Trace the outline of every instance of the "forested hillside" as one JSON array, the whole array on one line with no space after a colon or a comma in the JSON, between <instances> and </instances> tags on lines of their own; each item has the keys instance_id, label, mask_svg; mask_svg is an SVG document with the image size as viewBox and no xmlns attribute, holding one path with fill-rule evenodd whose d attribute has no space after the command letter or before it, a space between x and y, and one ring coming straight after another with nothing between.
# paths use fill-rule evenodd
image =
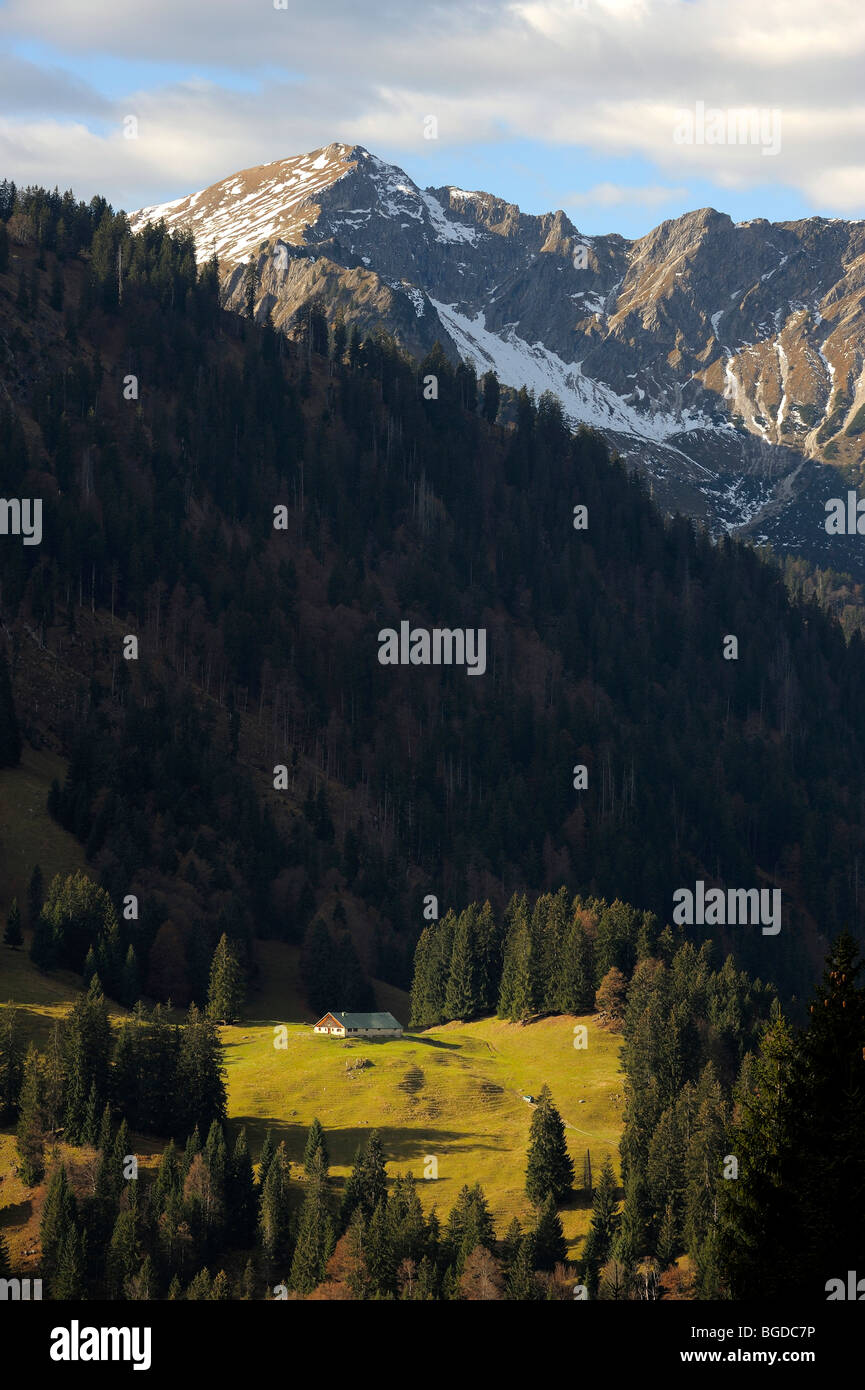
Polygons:
<instances>
[{"instance_id":1,"label":"forested hillside","mask_svg":"<svg viewBox=\"0 0 865 1390\"><path fill-rule=\"evenodd\" d=\"M215 265L196 273L190 240L151 226L135 237L105 203L4 186L0 240L0 453L4 496L44 498L42 544L0 536L3 626L19 730L69 757L68 779L52 796L52 811L84 844L91 867L118 907L127 893L139 897L138 968L151 997L202 1001L212 949L221 932L242 944L253 932L298 941L314 926L342 944L347 982L361 969L407 986L426 893L446 905L559 888L634 903L668 921L673 890L693 881L782 888L785 912L779 937L736 927L724 942L746 966L784 991L806 992L828 936L863 924L863 645L811 602L791 601L779 572L743 545L710 540L681 517L667 522L592 433L569 434L555 399L520 394L515 425L498 425L495 388L435 350L418 367L383 337L365 338L312 312L290 339L219 308ZM389 667L378 663L378 631L404 621L488 630L486 674L471 679L461 667ZM722 656L729 634L738 637L738 660ZM587 787L574 789L576 765L586 765ZM130 635L138 638L138 660L125 659Z\"/></svg>"}]
</instances>

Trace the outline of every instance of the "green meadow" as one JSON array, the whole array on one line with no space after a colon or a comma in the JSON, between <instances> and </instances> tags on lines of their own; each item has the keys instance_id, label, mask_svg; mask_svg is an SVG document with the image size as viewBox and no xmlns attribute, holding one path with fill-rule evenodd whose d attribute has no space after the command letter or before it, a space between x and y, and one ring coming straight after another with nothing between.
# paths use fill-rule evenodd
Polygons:
<instances>
[{"instance_id":1,"label":"green meadow","mask_svg":"<svg viewBox=\"0 0 865 1390\"><path fill-rule=\"evenodd\" d=\"M359 1144L374 1127L380 1129L390 1174L413 1171L426 1206L445 1217L463 1184L481 1183L502 1236L512 1217L530 1218L523 1180L532 1107L524 1098L548 1084L564 1120L579 1187L587 1148L595 1175L609 1153L618 1171L617 1145L622 1124L623 1082L619 1056L622 1039L598 1028L591 1018L551 1017L517 1026L493 1018L442 1026L396 1040L346 1042L313 1034L312 1017L297 988L298 948L275 942L258 942L256 986L249 996L244 1023L222 1029L232 1130L245 1124L255 1156L270 1126L295 1164L300 1162L310 1121L317 1115L327 1131L335 1187L341 1186ZM32 863L40 862L47 883L53 874L87 866L80 845L48 816L44 803L52 776L63 777L63 763L49 754L25 751L22 768L0 773L0 913L4 916L13 895L23 903ZM40 975L25 952L0 946L0 1008L11 1000L19 1009L25 1034L44 1049L55 1020L69 1009L81 988L81 978L67 972ZM27 1193L14 1175L14 1138L9 1129L0 1135L0 1219L15 1249L33 1243L42 1190ZM586 1195L578 1190L561 1217L572 1255L588 1226L590 1211ZM408 995L378 981L375 1003L408 1023ZM152 1155L161 1146L153 1138L136 1138L139 1155ZM575 1026L586 1025L588 1047L574 1048ZM111 1012L118 1021L126 1012L117 1005Z\"/></svg>"}]
</instances>

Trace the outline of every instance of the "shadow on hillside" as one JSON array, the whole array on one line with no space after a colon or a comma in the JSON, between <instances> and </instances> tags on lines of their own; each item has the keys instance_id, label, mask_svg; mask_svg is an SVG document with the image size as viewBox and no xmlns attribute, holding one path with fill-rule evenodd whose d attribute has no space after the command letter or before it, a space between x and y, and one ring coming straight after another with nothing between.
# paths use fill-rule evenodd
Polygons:
<instances>
[{"instance_id":1,"label":"shadow on hillside","mask_svg":"<svg viewBox=\"0 0 865 1390\"><path fill-rule=\"evenodd\" d=\"M439 1039L431 1038L420 1034L404 1033L405 1038L431 1048L455 1051L461 1050L461 1044L449 1042Z\"/></svg>"},{"instance_id":2,"label":"shadow on hillside","mask_svg":"<svg viewBox=\"0 0 865 1390\"><path fill-rule=\"evenodd\" d=\"M20 1202L11 1204L0 1209L0 1229L7 1226L12 1227L24 1225L30 1220L33 1211L31 1199L28 1198Z\"/></svg>"},{"instance_id":3,"label":"shadow on hillside","mask_svg":"<svg viewBox=\"0 0 865 1390\"><path fill-rule=\"evenodd\" d=\"M417 1159L420 1163L428 1156L439 1157L466 1145L466 1133L425 1127L422 1131L390 1126L386 1123L330 1128L321 1115L331 1162L342 1166L351 1164L358 1148L365 1143L375 1128L380 1134L386 1162L406 1162ZM308 1125L279 1119L264 1119L258 1116L238 1116L231 1119L233 1133L245 1126L253 1156L256 1162L268 1128L275 1143L285 1142L287 1155L293 1163L301 1162L308 1134ZM496 1143L484 1143L472 1136L470 1148L497 1151ZM338 1186L341 1179L332 1179Z\"/></svg>"}]
</instances>

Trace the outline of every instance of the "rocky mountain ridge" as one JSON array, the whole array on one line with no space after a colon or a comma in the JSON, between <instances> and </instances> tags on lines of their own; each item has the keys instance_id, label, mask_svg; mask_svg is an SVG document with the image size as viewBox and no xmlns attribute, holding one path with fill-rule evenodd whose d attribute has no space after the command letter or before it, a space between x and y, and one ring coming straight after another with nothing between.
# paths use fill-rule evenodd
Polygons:
<instances>
[{"instance_id":1,"label":"rocky mountain ridge","mask_svg":"<svg viewBox=\"0 0 865 1390\"><path fill-rule=\"evenodd\" d=\"M480 373L492 368L506 385L554 391L571 421L600 429L628 463L646 470L658 504L705 519L715 532L738 531L837 568L863 569L857 537L826 535L825 502L859 481L865 444L865 223L819 218L773 224L761 219L739 224L709 207L664 222L640 239L582 235L563 210L535 217L491 194L450 187L420 189L402 170L358 146L335 143L307 154L248 169L178 201L140 210L130 218L134 230L158 218L194 231L199 258L219 256L227 303L242 306L247 263L253 258L257 273L256 315L289 332L315 300L332 321L341 313L366 333L381 324L410 351L421 356L439 339L450 356L471 359Z\"/></svg>"}]
</instances>

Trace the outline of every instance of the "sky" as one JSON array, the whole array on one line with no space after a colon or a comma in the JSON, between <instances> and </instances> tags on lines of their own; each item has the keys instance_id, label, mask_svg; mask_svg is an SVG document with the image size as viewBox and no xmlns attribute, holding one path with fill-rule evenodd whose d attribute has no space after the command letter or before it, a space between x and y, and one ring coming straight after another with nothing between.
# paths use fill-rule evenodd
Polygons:
<instances>
[{"instance_id":1,"label":"sky","mask_svg":"<svg viewBox=\"0 0 865 1390\"><path fill-rule=\"evenodd\" d=\"M485 189L534 213L563 208L582 232L640 236L665 219L709 205L735 218L865 217L865 4L854 0L558 0L206 0L141 0L133 6L97 0L0 0L0 176L106 198L129 210L183 196L243 168L311 150L334 141L361 145L403 168L419 185Z\"/></svg>"}]
</instances>

